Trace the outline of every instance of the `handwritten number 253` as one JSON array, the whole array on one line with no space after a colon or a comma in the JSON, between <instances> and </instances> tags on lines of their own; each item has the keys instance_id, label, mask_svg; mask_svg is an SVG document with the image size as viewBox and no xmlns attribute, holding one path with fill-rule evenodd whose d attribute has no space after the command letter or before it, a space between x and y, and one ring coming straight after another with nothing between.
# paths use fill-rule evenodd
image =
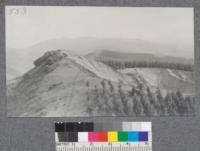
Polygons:
<instances>
[{"instance_id":1,"label":"handwritten number 253","mask_svg":"<svg viewBox=\"0 0 200 151\"><path fill-rule=\"evenodd\" d=\"M8 14L9 15L25 15L27 11L26 8L10 8Z\"/></svg>"}]
</instances>

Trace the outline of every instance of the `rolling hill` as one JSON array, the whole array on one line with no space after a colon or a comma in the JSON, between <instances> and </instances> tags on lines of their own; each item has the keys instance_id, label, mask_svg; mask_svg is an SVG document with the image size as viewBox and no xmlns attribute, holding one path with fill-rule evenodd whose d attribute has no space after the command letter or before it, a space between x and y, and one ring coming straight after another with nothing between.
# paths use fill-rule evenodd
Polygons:
<instances>
[{"instance_id":1,"label":"rolling hill","mask_svg":"<svg viewBox=\"0 0 200 151\"><path fill-rule=\"evenodd\" d=\"M172 70L170 69L145 69L137 68L120 70L116 70L92 58L87 56L77 54L68 50L56 50L54 51L47 51L33 62L33 68L17 79L10 81L7 86L7 98L8 104L7 106L8 116L15 117L38 117L45 116L49 117L56 116L96 116L107 115L105 116L127 115L126 112L125 104L120 100L122 91L129 101L131 99L128 93L133 87L137 87L142 84L145 89L150 88L153 95L158 87L165 96L168 91L175 91L180 89L184 96L194 96L194 80L192 72ZM105 101L110 98L115 98L114 101ZM153 115L162 114L160 113L152 114Z\"/></svg>"},{"instance_id":2,"label":"rolling hill","mask_svg":"<svg viewBox=\"0 0 200 151\"><path fill-rule=\"evenodd\" d=\"M107 60L120 61L124 62L125 61L132 61L139 62L143 61L148 62L158 62L160 63L165 62L176 63L185 64L189 64L193 65L194 63L194 59L188 59L179 57L164 55L155 54L145 53L131 53L123 52L108 50L102 50L98 51L92 52L86 55L86 57L95 59L96 60Z\"/></svg>"}]
</instances>

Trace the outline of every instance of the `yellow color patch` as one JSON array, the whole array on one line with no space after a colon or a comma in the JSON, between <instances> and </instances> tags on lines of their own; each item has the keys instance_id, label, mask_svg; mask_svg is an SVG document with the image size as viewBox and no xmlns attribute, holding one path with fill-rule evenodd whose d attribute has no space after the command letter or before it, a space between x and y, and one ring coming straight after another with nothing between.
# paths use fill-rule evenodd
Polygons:
<instances>
[{"instance_id":1,"label":"yellow color patch","mask_svg":"<svg viewBox=\"0 0 200 151\"><path fill-rule=\"evenodd\" d=\"M118 132L114 131L110 131L112 132L108 132L108 142L117 142L118 140Z\"/></svg>"}]
</instances>

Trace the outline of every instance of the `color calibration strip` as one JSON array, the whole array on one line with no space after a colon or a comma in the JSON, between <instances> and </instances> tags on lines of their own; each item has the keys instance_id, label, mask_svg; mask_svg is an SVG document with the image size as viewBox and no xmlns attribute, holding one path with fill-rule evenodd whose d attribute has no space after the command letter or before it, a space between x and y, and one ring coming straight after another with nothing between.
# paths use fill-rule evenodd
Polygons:
<instances>
[{"instance_id":1,"label":"color calibration strip","mask_svg":"<svg viewBox=\"0 0 200 151\"><path fill-rule=\"evenodd\" d=\"M113 150L114 145L118 150L120 146L121 147L124 147L124 150L140 148L144 150L141 151L146 151L146 150L151 151L152 138L151 127L151 122L135 122L107 123L103 123L81 122L75 122L71 123L67 122L57 122L59 123L55 123L55 128L56 150L59 151L64 151L70 149L76 151L77 148L83 149L83 148L87 150L88 151L93 148L93 150L94 150L100 147L101 148L109 149L111 146ZM141 150L134 150L136 151L140 151Z\"/></svg>"},{"instance_id":2,"label":"color calibration strip","mask_svg":"<svg viewBox=\"0 0 200 151\"><path fill-rule=\"evenodd\" d=\"M103 132L58 132L56 135L58 141L61 142L145 142L149 140L148 137L148 132L144 132L128 131L111 131L105 132L105 131Z\"/></svg>"}]
</instances>

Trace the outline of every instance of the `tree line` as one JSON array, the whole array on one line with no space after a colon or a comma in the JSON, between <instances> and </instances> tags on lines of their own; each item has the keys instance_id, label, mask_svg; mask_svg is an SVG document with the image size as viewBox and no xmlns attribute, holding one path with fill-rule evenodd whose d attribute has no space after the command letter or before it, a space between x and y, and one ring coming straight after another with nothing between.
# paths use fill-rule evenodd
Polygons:
<instances>
[{"instance_id":1,"label":"tree line","mask_svg":"<svg viewBox=\"0 0 200 151\"><path fill-rule=\"evenodd\" d=\"M132 68L165 68L179 70L189 71L193 71L194 69L194 65L190 64L175 63L165 62L159 62L155 61L151 62L143 61L139 62L133 61L122 61L106 60L101 60L101 62L115 69L119 69Z\"/></svg>"}]
</instances>

